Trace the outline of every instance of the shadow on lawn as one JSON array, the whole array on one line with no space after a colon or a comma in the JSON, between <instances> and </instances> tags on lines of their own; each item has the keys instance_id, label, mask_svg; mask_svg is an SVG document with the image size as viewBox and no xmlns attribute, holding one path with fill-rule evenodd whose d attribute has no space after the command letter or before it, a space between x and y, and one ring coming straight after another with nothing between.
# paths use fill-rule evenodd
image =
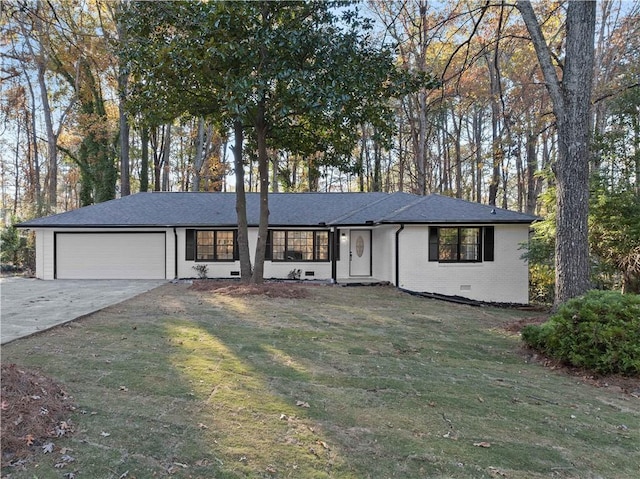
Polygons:
<instances>
[{"instance_id":1,"label":"shadow on lawn","mask_svg":"<svg viewBox=\"0 0 640 479\"><path fill-rule=\"evenodd\" d=\"M473 379L468 373L446 378L451 369L442 355L456 337L457 324L444 324L433 316L389 310L389 305L371 300L367 311L350 304L325 306L321 298L273 302L265 298L228 297L215 295L200 298L224 314L199 317L169 331L171 337L180 341L183 351L172 356L172 363L192 382L202 384L197 395L210 405L216 430L224 432L225 438L218 441L221 451L231 452L235 461L245 458L245 473L276 470L292 477L376 477L399 475L418 477L425 474L443 474L449 477L466 477L456 460L441 454L439 443L455 441L461 433L438 405L449 402L459 411L458 383ZM461 359L486 358L492 343L487 337L487 345L460 346ZM429 320L438 325L438 335L427 344L424 327ZM539 453L554 463L564 463L559 453L543 448ZM533 470L541 468L535 459L529 459L517 459L521 466ZM430 390L435 381L443 380L436 393ZM472 404L466 407L471 413L478 405ZM534 448L530 445L525 448L531 453Z\"/></svg>"},{"instance_id":2,"label":"shadow on lawn","mask_svg":"<svg viewBox=\"0 0 640 479\"><path fill-rule=\"evenodd\" d=\"M503 325L518 317L513 312L452 305L410 298L390 288L368 288L365 308L361 291L340 289L338 296L328 288L313 288L309 298L276 300L265 297L198 296L217 313L191 318L192 333L198 342L216 344L204 354L222 361L208 367L215 371L224 371L229 375L213 380L226 385L227 391L214 390L209 402L220 409L213 414L235 448L253 461L251 472L275 469L284 477L474 477L479 474L507 474L511 477L545 477L552 471L570 471L563 477L577 477L611 457L606 445L621 439L610 423L623 419L600 411L610 400L592 400L588 391L579 391L573 381L548 375L543 369L526 366L515 349L518 341L504 332ZM595 447L601 451L584 459L582 469L575 470L575 461ZM618 472L634 470L631 462L614 465ZM596 419L583 423L573 420L577 412ZM491 443L487 449L475 445ZM193 340L187 348L197 348ZM573 438L566 448L565 438Z\"/></svg>"},{"instance_id":3,"label":"shadow on lawn","mask_svg":"<svg viewBox=\"0 0 640 479\"><path fill-rule=\"evenodd\" d=\"M636 477L640 467L633 464L638 436L637 406L607 393L600 393L535 365L527 365L516 351L518 340L504 331L503 325L519 317L511 311L453 305L406 296L392 288L352 288L312 287L307 298L236 297L190 290L184 285L167 285L59 329L8 346L6 357L41 369L64 382L78 400L77 434L68 444L77 460L59 472L51 455L39 457L38 477L57 477L71 469L87 477L261 478L502 477L517 479L550 477ZM34 468L15 478L33 477ZM45 474L45 460L49 461L50 476Z\"/></svg>"}]
</instances>

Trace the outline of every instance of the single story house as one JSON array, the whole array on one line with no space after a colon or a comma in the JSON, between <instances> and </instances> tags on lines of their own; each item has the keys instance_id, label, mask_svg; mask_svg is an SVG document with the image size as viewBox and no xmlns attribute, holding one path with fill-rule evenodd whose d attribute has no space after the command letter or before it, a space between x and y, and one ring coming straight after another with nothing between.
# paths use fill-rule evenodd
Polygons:
<instances>
[{"instance_id":1,"label":"single story house","mask_svg":"<svg viewBox=\"0 0 640 479\"><path fill-rule=\"evenodd\" d=\"M269 230L264 278L285 278L299 270L301 279L327 280L338 283L386 281L404 290L464 297L478 301L528 304L528 265L522 258L522 245L528 242L529 226L537 217L440 195L419 196L398 192L391 193L271 193L269 199ZM19 227L36 231L36 276L41 279L168 279L197 277L195 266L206 265L208 278L234 278L239 276L235 193L150 192L136 194L67 212L22 223ZM255 251L259 218L259 194L247 192L247 206L250 251Z\"/></svg>"}]
</instances>

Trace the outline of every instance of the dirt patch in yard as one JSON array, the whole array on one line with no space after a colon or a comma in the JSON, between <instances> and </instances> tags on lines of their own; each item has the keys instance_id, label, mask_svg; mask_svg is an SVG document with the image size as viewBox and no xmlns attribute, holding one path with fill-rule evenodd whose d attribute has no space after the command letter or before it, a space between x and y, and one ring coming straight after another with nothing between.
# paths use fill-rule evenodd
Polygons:
<instances>
[{"instance_id":1,"label":"dirt patch in yard","mask_svg":"<svg viewBox=\"0 0 640 479\"><path fill-rule=\"evenodd\" d=\"M308 285L304 286L296 283L276 282L267 282L260 284L248 284L237 282L210 280L196 280L189 288L193 290L203 292L212 292L223 295L239 297L243 296L260 295L275 298L289 298L293 299L300 298L305 298L309 296Z\"/></svg>"},{"instance_id":2,"label":"dirt patch in yard","mask_svg":"<svg viewBox=\"0 0 640 479\"><path fill-rule=\"evenodd\" d=\"M539 325L544 323L549 319L549 315L539 315L525 318L517 320L507 324L504 329L509 332L514 333L520 333L525 326L532 325Z\"/></svg>"}]
</instances>

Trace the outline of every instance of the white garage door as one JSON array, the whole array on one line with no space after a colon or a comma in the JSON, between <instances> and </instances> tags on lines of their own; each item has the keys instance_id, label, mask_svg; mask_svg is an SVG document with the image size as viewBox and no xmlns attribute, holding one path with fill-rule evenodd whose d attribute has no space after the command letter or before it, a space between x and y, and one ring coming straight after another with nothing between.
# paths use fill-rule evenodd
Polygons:
<instances>
[{"instance_id":1,"label":"white garage door","mask_svg":"<svg viewBox=\"0 0 640 479\"><path fill-rule=\"evenodd\" d=\"M161 232L153 233L56 233L56 278L61 279L164 279L166 274L165 243L165 233Z\"/></svg>"}]
</instances>

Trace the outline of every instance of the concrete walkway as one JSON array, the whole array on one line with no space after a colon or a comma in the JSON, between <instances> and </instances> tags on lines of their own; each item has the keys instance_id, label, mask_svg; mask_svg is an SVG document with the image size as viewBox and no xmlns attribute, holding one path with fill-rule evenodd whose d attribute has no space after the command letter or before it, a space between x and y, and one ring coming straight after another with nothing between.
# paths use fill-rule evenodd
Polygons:
<instances>
[{"instance_id":1,"label":"concrete walkway","mask_svg":"<svg viewBox=\"0 0 640 479\"><path fill-rule=\"evenodd\" d=\"M18 277L0 278L0 345L45 330L126 300L166 283L166 280L59 280L47 281Z\"/></svg>"}]
</instances>

